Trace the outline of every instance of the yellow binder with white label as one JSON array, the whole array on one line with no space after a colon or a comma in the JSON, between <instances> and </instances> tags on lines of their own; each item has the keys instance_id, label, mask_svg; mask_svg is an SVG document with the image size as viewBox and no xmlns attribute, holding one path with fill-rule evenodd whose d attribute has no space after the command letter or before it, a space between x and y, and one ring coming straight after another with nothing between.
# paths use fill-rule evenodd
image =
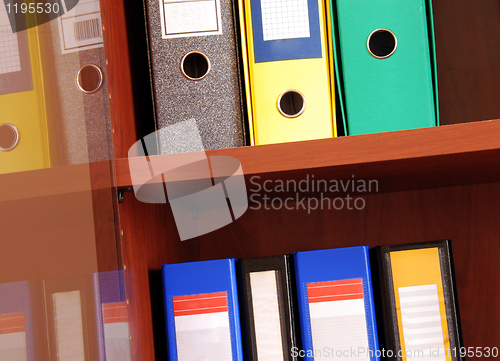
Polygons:
<instances>
[{"instance_id":1,"label":"yellow binder with white label","mask_svg":"<svg viewBox=\"0 0 500 361\"><path fill-rule=\"evenodd\" d=\"M392 354L387 354L388 359L396 359L404 361L409 361L417 358L447 361L455 361L459 359L457 351L461 348L460 326L457 299L453 274L452 260L449 241L422 243L380 247L378 259L380 263L382 305L386 345L381 345Z\"/></svg>"},{"instance_id":2,"label":"yellow binder with white label","mask_svg":"<svg viewBox=\"0 0 500 361\"><path fill-rule=\"evenodd\" d=\"M0 162L0 174L50 167L49 148L47 130L47 122L44 101L44 95L39 53L37 28L32 28L19 32L13 33L5 8L0 5Z\"/></svg>"},{"instance_id":3,"label":"yellow binder with white label","mask_svg":"<svg viewBox=\"0 0 500 361\"><path fill-rule=\"evenodd\" d=\"M326 17L325 3L317 0L292 0L285 3L281 0L240 0L240 18L247 101L252 144L265 144L325 138L336 136L335 107L330 45L331 30Z\"/></svg>"}]
</instances>

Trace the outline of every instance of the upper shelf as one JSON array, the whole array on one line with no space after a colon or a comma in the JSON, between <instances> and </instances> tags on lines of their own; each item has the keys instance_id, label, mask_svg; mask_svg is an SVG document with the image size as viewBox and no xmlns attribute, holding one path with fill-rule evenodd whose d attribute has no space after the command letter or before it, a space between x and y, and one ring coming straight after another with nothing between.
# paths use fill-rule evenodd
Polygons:
<instances>
[{"instance_id":1,"label":"upper shelf","mask_svg":"<svg viewBox=\"0 0 500 361\"><path fill-rule=\"evenodd\" d=\"M266 179L302 179L308 174L324 179L348 179L354 176L358 179L378 179L380 192L386 192L500 181L500 120L491 120L478 122L412 130L289 143L206 151L207 156L230 156L239 159L245 176L259 175L261 182ZM128 158L115 160L116 182L118 188L132 187ZM170 169L185 162L185 155L166 155L152 156L150 160L159 164L167 164ZM201 176L191 170L177 174L175 181L196 180ZM140 168L141 158L131 158L132 169Z\"/></svg>"},{"instance_id":2,"label":"upper shelf","mask_svg":"<svg viewBox=\"0 0 500 361\"><path fill-rule=\"evenodd\" d=\"M303 179L308 175L314 175L316 179L350 179L353 175L357 179L373 179L378 181L380 192L387 192L442 187L500 181L500 119L421 129L299 142L207 151L208 156L230 156L238 159L247 178L256 175L254 182L263 182L268 179ZM114 187L112 165L106 161L100 162L0 175L0 201L7 201L80 192ZM117 188L132 188L128 159L121 158L114 161ZM174 154L149 157L152 161L172 168L186 160L185 156ZM200 175L191 171L175 173L180 181L199 179ZM131 158L132 164L140 163L144 158Z\"/></svg>"}]
</instances>

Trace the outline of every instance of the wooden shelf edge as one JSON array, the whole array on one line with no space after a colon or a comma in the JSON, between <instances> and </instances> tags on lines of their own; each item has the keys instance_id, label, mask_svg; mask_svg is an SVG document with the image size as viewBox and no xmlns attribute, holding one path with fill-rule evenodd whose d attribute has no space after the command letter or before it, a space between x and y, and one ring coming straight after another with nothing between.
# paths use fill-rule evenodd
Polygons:
<instances>
[{"instance_id":1,"label":"wooden shelf edge","mask_svg":"<svg viewBox=\"0 0 500 361\"><path fill-rule=\"evenodd\" d=\"M410 130L287 143L206 151L207 156L229 156L237 158L241 163L243 172L247 178L254 175L259 175L265 178L275 178L279 175L294 178L300 177L308 171L324 174L334 174L340 179L354 175L358 177L377 177L385 180L387 184L383 191L390 191L496 181L500 179L500 175L493 167L500 165L500 120L492 120L478 122ZM174 154L148 157L150 161L161 168L170 169L186 164L190 156L196 158L195 154ZM115 159L116 183L118 188L128 188L133 186L129 163L129 159ZM195 171L177 172L175 181L195 180L201 177ZM145 157L130 158L130 165L134 171L144 169ZM406 179L408 184L401 186L397 184Z\"/></svg>"},{"instance_id":2,"label":"wooden shelf edge","mask_svg":"<svg viewBox=\"0 0 500 361\"><path fill-rule=\"evenodd\" d=\"M115 187L112 177L112 170L113 162L109 161L102 161L100 162L88 163L35 170L4 174L0 175L0 187L3 191L0 194L0 202L11 201L33 198L92 191L103 189L110 189Z\"/></svg>"},{"instance_id":3,"label":"wooden shelf edge","mask_svg":"<svg viewBox=\"0 0 500 361\"><path fill-rule=\"evenodd\" d=\"M228 156L238 158L246 178L258 175L265 179L299 179L309 172L325 177L344 179L352 177L377 179L382 181L381 192L394 191L500 181L500 119L480 122L413 130L278 144L207 151L208 156ZM128 158L120 158L115 160L0 175L0 187L5 190L0 197L0 201L6 201L109 188L128 188L133 187ZM186 159L198 157L194 152L186 155L163 155L149 157L152 162L172 168L186 163ZM201 177L195 172L176 172L177 181L195 180ZM114 164L116 182L110 182L109 173ZM131 158L132 165L146 161L144 158Z\"/></svg>"}]
</instances>

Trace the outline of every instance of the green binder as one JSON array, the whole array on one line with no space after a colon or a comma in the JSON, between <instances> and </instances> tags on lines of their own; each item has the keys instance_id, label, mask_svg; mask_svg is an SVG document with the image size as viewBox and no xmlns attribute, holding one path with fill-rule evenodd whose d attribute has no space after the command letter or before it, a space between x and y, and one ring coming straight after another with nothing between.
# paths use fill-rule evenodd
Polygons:
<instances>
[{"instance_id":1,"label":"green binder","mask_svg":"<svg viewBox=\"0 0 500 361\"><path fill-rule=\"evenodd\" d=\"M331 0L331 4L334 33L335 68L340 104L346 135L373 133L435 126L439 124L437 94L437 84L431 2L424 0Z\"/></svg>"}]
</instances>

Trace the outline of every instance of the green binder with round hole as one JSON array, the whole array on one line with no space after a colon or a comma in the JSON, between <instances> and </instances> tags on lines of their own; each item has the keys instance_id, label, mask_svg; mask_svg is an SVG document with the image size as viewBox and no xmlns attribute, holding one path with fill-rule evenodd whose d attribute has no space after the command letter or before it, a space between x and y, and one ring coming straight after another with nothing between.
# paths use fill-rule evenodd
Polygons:
<instances>
[{"instance_id":1,"label":"green binder with round hole","mask_svg":"<svg viewBox=\"0 0 500 361\"><path fill-rule=\"evenodd\" d=\"M439 125L436 65L431 0L331 0L335 65L340 107L346 135L353 135L429 127Z\"/></svg>"}]
</instances>

